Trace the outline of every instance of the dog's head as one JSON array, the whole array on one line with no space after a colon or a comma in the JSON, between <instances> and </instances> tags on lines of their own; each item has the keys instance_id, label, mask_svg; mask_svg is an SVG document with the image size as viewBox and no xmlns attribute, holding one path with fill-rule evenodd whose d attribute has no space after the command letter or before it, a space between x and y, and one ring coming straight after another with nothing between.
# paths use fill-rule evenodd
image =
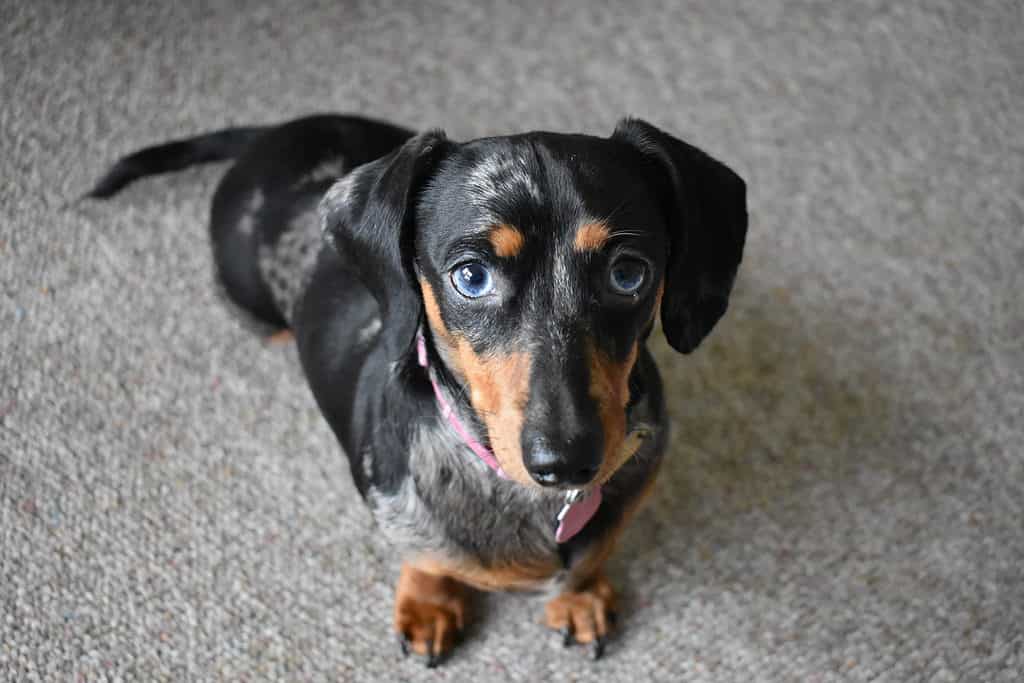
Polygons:
<instances>
[{"instance_id":1,"label":"dog's head","mask_svg":"<svg viewBox=\"0 0 1024 683\"><path fill-rule=\"evenodd\" d=\"M455 144L436 131L416 136L388 156L359 168L333 187L321 204L325 234L356 268L379 304L386 331L409 347L421 319L450 380L465 392L502 468L518 482L576 488L607 479L622 462L618 455L626 438L631 372L659 311L669 344L682 353L693 351L723 315L742 254L747 224L744 181L729 168L697 149L640 120L624 120L609 139L541 132Z\"/></svg>"}]
</instances>

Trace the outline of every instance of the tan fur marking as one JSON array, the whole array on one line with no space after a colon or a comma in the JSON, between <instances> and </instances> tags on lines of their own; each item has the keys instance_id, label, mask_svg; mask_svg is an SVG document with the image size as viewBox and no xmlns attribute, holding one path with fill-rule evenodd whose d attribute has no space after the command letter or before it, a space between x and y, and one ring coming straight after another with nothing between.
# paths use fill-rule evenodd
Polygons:
<instances>
[{"instance_id":1,"label":"tan fur marking","mask_svg":"<svg viewBox=\"0 0 1024 683\"><path fill-rule=\"evenodd\" d=\"M529 393L530 355L522 352L492 357L484 357L477 354L466 339L458 338L455 345L454 362L469 386L471 403L486 425L493 451L502 468L510 478L529 486L537 485L526 471L522 456L520 438L524 420L524 411Z\"/></svg>"},{"instance_id":2,"label":"tan fur marking","mask_svg":"<svg viewBox=\"0 0 1024 683\"><path fill-rule=\"evenodd\" d=\"M413 651L419 654L439 656L452 648L456 641L457 633L464 628L466 597L466 588L452 578L424 571L419 567L406 562L402 568L396 591L394 614L394 626L396 631L407 639Z\"/></svg>"},{"instance_id":3,"label":"tan fur marking","mask_svg":"<svg viewBox=\"0 0 1024 683\"><path fill-rule=\"evenodd\" d=\"M615 591L602 572L594 577L587 586L577 591L567 591L549 601L545 607L545 623L549 628L561 630L569 628L574 639L579 643L589 643L608 635L611 624L610 615L614 612L616 601Z\"/></svg>"},{"instance_id":4,"label":"tan fur marking","mask_svg":"<svg viewBox=\"0 0 1024 683\"><path fill-rule=\"evenodd\" d=\"M487 428L492 450L505 473L513 480L528 486L538 486L526 470L522 459L520 435L525 417L523 413L528 397L531 359L528 353L511 353L503 356L485 357L476 354L468 340L448 330L444 324L438 303L431 287L424 279L420 283L428 323L437 341L447 346L439 350L469 386L471 403Z\"/></svg>"},{"instance_id":5,"label":"tan fur marking","mask_svg":"<svg viewBox=\"0 0 1024 683\"><path fill-rule=\"evenodd\" d=\"M638 356L638 344L634 344L624 362L616 362L600 351L591 342L588 346L588 351L590 370L590 394L597 402L604 435L604 452L601 468L597 477L597 481L606 481L622 463L623 459L618 457L626 436L626 419L625 408L629 400L629 377Z\"/></svg>"},{"instance_id":6,"label":"tan fur marking","mask_svg":"<svg viewBox=\"0 0 1024 683\"><path fill-rule=\"evenodd\" d=\"M517 256L521 251L525 243L525 238L522 232L517 228L509 224L500 224L493 227L488 234L488 238L494 250L496 255L502 258L509 258Z\"/></svg>"},{"instance_id":7,"label":"tan fur marking","mask_svg":"<svg viewBox=\"0 0 1024 683\"><path fill-rule=\"evenodd\" d=\"M265 340L268 345L273 346L282 346L290 343L294 341L294 335L292 329L285 328L277 331L268 336Z\"/></svg>"},{"instance_id":8,"label":"tan fur marking","mask_svg":"<svg viewBox=\"0 0 1024 683\"><path fill-rule=\"evenodd\" d=\"M651 322L653 323L656 318L660 314L661 306L663 300L665 288L665 283L663 279L658 287L653 308L652 309Z\"/></svg>"},{"instance_id":9,"label":"tan fur marking","mask_svg":"<svg viewBox=\"0 0 1024 683\"><path fill-rule=\"evenodd\" d=\"M610 237L610 229L604 222L592 222L581 225L578 229L575 236L574 245L575 249L580 252L593 251L600 251L606 243Z\"/></svg>"},{"instance_id":10,"label":"tan fur marking","mask_svg":"<svg viewBox=\"0 0 1024 683\"><path fill-rule=\"evenodd\" d=\"M440 308L435 295L431 286L425 279L420 279L420 283L427 320L432 332L446 341L450 341L451 336L445 325L441 315Z\"/></svg>"},{"instance_id":11,"label":"tan fur marking","mask_svg":"<svg viewBox=\"0 0 1024 683\"><path fill-rule=\"evenodd\" d=\"M486 567L470 560L452 561L445 558L424 558L417 561L416 565L421 570L441 576L447 576L478 589L492 591L533 589L559 571L560 567L556 562L546 562L514 564L507 564L491 567Z\"/></svg>"}]
</instances>

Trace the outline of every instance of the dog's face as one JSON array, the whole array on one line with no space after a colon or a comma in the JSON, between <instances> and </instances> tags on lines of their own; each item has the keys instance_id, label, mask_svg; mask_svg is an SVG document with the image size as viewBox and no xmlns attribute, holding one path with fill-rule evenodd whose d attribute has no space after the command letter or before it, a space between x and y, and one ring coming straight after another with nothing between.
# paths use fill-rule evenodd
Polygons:
<instances>
[{"instance_id":1,"label":"dog's face","mask_svg":"<svg viewBox=\"0 0 1024 683\"><path fill-rule=\"evenodd\" d=\"M667 229L654 192L629 170L641 162L640 153L622 145L590 138L536 134L472 142L456 149L441 164L421 195L416 222L416 269L427 321L440 355L467 392L504 470L518 480L578 488L609 475L625 437L630 375L642 338L653 325L669 247Z\"/></svg>"},{"instance_id":2,"label":"dog's face","mask_svg":"<svg viewBox=\"0 0 1024 683\"><path fill-rule=\"evenodd\" d=\"M403 279L402 293L373 280L387 270L378 265L367 276L384 309L422 311L433 345L453 380L464 390L504 471L521 483L576 488L607 480L622 463L632 370L660 309L670 342L682 351L691 351L721 315L741 253L746 224L742 181L717 161L641 122L626 122L609 138L538 133L457 144L421 135L375 169L363 166L325 199L326 226L341 249L380 249L392 222L391 276ZM713 197L699 197L702 182L682 176L699 170L700 164L713 165L716 201L739 203L727 216L743 225L715 226L720 238L697 235ZM405 177L408 187L390 200L374 199L375 190L386 196Z\"/></svg>"}]
</instances>

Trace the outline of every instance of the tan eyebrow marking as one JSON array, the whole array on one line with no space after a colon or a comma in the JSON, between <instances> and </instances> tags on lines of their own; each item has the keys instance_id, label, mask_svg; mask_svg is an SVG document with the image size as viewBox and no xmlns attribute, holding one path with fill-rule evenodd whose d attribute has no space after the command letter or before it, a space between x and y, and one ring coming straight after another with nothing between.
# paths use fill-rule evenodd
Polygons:
<instances>
[{"instance_id":1,"label":"tan eyebrow marking","mask_svg":"<svg viewBox=\"0 0 1024 683\"><path fill-rule=\"evenodd\" d=\"M488 238L494 250L496 255L502 258L509 258L517 256L521 251L525 243L525 238L522 232L514 226L509 224L500 224L493 227L488 234Z\"/></svg>"},{"instance_id":2,"label":"tan eyebrow marking","mask_svg":"<svg viewBox=\"0 0 1024 683\"><path fill-rule=\"evenodd\" d=\"M575 250L581 252L601 250L610 238L611 233L607 225L602 222L592 222L581 225L576 232L574 243Z\"/></svg>"}]
</instances>

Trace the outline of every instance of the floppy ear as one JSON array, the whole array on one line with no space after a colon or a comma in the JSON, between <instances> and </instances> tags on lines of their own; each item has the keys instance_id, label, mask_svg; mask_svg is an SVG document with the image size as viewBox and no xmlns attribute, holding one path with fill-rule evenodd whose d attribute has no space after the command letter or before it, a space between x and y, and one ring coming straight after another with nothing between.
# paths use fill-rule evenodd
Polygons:
<instances>
[{"instance_id":1,"label":"floppy ear","mask_svg":"<svg viewBox=\"0 0 1024 683\"><path fill-rule=\"evenodd\" d=\"M384 327L397 320L404 320L411 328L417 323L421 306L419 291L414 285L415 211L418 191L451 146L442 131L430 131L409 139L400 147L382 158L358 167L333 185L320 202L321 229L325 239L333 246L347 266L353 268L377 301Z\"/></svg>"},{"instance_id":2,"label":"floppy ear","mask_svg":"<svg viewBox=\"0 0 1024 683\"><path fill-rule=\"evenodd\" d=\"M667 218L670 242L664 294L661 307L662 327L670 344L678 351L688 353L696 348L725 312L737 269L741 260L747 228L746 189L744 181L729 168L700 150L638 119L622 119L611 138L623 141L640 150L648 158L660 186Z\"/></svg>"}]
</instances>

